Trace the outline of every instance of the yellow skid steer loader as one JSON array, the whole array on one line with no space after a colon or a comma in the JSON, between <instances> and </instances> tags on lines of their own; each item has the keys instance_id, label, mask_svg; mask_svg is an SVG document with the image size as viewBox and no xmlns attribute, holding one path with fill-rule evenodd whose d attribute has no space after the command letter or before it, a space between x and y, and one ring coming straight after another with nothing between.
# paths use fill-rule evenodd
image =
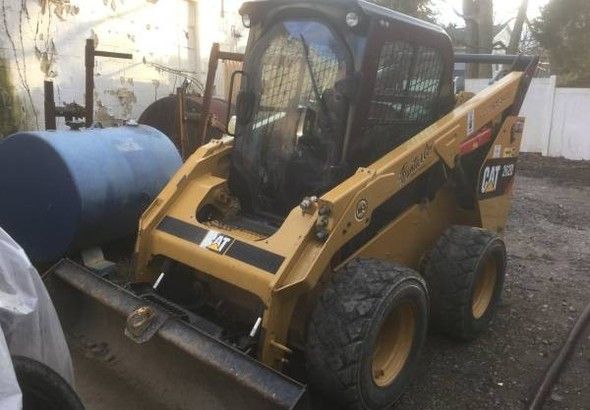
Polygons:
<instances>
[{"instance_id":1,"label":"yellow skid steer loader","mask_svg":"<svg viewBox=\"0 0 590 410\"><path fill-rule=\"evenodd\" d=\"M339 408L378 409L392 407L412 378L429 325L451 337L469 341L487 328L502 292L507 252L500 236L507 220L524 122L518 114L538 60L531 56L455 55L448 35L437 26L358 0L266 0L245 2L240 11L250 34L240 78L240 89L235 100L235 127L228 127L231 134L197 148L140 218L134 255L118 261L118 271L104 276L73 260L63 260L50 270L48 283L71 342L104 345L103 363L144 389L147 396L171 408L306 408L323 403L336 404ZM503 64L507 68L483 92L458 100L452 80L456 63Z\"/></svg>"}]
</instances>

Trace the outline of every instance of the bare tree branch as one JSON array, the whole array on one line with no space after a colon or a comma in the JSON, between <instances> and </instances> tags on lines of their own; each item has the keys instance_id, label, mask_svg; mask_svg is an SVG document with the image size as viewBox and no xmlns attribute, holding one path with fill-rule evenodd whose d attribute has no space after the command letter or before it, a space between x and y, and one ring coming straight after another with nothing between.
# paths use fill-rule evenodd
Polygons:
<instances>
[{"instance_id":1,"label":"bare tree branch","mask_svg":"<svg viewBox=\"0 0 590 410\"><path fill-rule=\"evenodd\" d=\"M527 17L528 0L521 0L521 2L515 22L508 47L508 54L517 54L522 35L524 23Z\"/></svg>"}]
</instances>

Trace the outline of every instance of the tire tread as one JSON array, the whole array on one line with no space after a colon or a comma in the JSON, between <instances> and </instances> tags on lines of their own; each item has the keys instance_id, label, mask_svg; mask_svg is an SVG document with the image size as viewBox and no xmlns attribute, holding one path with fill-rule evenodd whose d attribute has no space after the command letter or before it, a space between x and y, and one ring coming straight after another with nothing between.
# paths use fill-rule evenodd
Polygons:
<instances>
[{"instance_id":1,"label":"tire tread","mask_svg":"<svg viewBox=\"0 0 590 410\"><path fill-rule=\"evenodd\" d=\"M432 302L431 307L431 326L439 332L456 339L465 340L473 339L476 335L469 326L470 318L466 317L465 313L471 305L471 285L477 265L486 247L493 241L498 239L497 235L485 229L467 226L451 226L440 238L436 245L428 255L424 270L424 277L428 284Z\"/></svg>"},{"instance_id":2,"label":"tire tread","mask_svg":"<svg viewBox=\"0 0 590 410\"><path fill-rule=\"evenodd\" d=\"M334 275L319 299L309 324L306 351L308 374L313 387L327 394L348 408L359 408L357 404L363 402L357 384L360 350L374 314L379 305L385 290L406 279L414 280L420 283L426 292L426 284L416 272L409 268L374 259L357 259L352 261Z\"/></svg>"}]
</instances>

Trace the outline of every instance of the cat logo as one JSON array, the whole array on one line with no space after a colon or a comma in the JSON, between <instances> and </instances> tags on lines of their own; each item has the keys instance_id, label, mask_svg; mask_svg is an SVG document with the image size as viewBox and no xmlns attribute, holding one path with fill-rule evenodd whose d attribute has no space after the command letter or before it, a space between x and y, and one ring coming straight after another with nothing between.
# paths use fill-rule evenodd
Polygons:
<instances>
[{"instance_id":1,"label":"cat logo","mask_svg":"<svg viewBox=\"0 0 590 410\"><path fill-rule=\"evenodd\" d=\"M234 239L228 236L219 233L214 231L209 231L203 239L200 244L201 247L206 248L210 250L218 253L223 254L228 250L232 243L233 243Z\"/></svg>"},{"instance_id":2,"label":"cat logo","mask_svg":"<svg viewBox=\"0 0 590 410\"><path fill-rule=\"evenodd\" d=\"M497 190L498 182L500 175L500 170L502 169L502 165L496 165L494 166L488 166L484 169L481 185L481 193L483 194L495 192Z\"/></svg>"},{"instance_id":3,"label":"cat logo","mask_svg":"<svg viewBox=\"0 0 590 410\"><path fill-rule=\"evenodd\" d=\"M479 185L477 186L478 194L479 199L486 199L502 195L510 188L515 174L517 157L497 158L489 159L485 164L480 175Z\"/></svg>"}]
</instances>

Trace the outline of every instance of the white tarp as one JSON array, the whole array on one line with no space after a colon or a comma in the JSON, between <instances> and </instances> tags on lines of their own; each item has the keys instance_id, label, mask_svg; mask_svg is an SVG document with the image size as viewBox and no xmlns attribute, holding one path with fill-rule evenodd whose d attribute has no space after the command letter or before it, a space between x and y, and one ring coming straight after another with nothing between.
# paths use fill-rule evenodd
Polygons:
<instances>
[{"instance_id":1,"label":"white tarp","mask_svg":"<svg viewBox=\"0 0 590 410\"><path fill-rule=\"evenodd\" d=\"M71 359L61 326L49 296L39 275L20 246L0 227L0 410L21 409L21 394L15 376L10 355L25 356L43 363L50 367L73 385L73 371Z\"/></svg>"}]
</instances>

